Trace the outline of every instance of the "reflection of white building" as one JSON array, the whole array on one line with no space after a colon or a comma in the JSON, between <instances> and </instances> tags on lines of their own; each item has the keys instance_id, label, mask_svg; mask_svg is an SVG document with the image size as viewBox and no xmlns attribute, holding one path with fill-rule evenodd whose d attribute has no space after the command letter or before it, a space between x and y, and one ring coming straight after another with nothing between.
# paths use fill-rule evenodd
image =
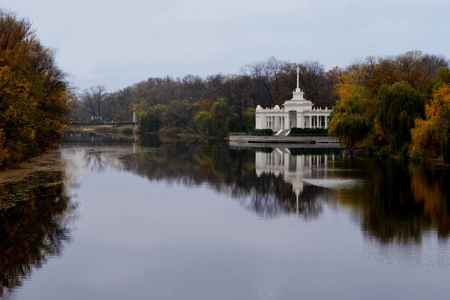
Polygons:
<instances>
[{"instance_id":1,"label":"reflection of white building","mask_svg":"<svg viewBox=\"0 0 450 300\"><path fill-rule=\"evenodd\" d=\"M289 149L285 148L286 149L275 148L275 150L270 153L256 151L255 156L255 169L257 176L261 176L263 173L270 174L277 176L282 175L285 182L292 184L294 192L297 196L302 193L304 184L304 179L319 178L324 178L327 174L327 163L336 159L334 154L291 155Z\"/></svg>"},{"instance_id":2,"label":"reflection of white building","mask_svg":"<svg viewBox=\"0 0 450 300\"><path fill-rule=\"evenodd\" d=\"M284 102L284 108L280 108L277 104L274 108L262 108L259 104L256 108L256 129L270 129L277 131L284 129L290 129L295 127L300 128L328 128L328 125L330 118L331 109L313 108L312 101L304 99L303 92L299 87L299 68L297 68L297 87L293 94L293 98Z\"/></svg>"},{"instance_id":3,"label":"reflection of white building","mask_svg":"<svg viewBox=\"0 0 450 300\"><path fill-rule=\"evenodd\" d=\"M327 178L328 168L328 162L336 160L337 157L333 154L291 155L289 149L274 148L276 149L270 153L264 152L255 152L255 169L257 176L261 176L263 174L272 174L276 176L282 176L284 181L292 185L292 189L296 197L296 213L298 214L301 210L301 204L299 203L299 199L303 192L305 183L312 178L321 178L321 180ZM312 205L320 206L319 201L311 201ZM318 208L313 210L319 210Z\"/></svg>"}]
</instances>

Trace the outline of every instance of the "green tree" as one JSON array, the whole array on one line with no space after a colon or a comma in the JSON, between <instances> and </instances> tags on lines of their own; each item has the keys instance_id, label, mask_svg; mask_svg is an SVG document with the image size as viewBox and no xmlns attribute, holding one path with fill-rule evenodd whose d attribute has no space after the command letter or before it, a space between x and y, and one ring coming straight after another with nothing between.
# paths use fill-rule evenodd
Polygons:
<instances>
[{"instance_id":1,"label":"green tree","mask_svg":"<svg viewBox=\"0 0 450 300\"><path fill-rule=\"evenodd\" d=\"M196 114L198 110L198 104L193 104L186 100L180 101L174 100L169 103L163 117L164 126L181 129L185 131L193 133L197 133L198 131L197 125L195 123L194 119Z\"/></svg>"},{"instance_id":2,"label":"green tree","mask_svg":"<svg viewBox=\"0 0 450 300\"><path fill-rule=\"evenodd\" d=\"M197 125L200 129L203 134L210 136L216 136L217 134L216 128L213 124L213 119L212 121L211 113L208 111L201 111L195 116L195 121Z\"/></svg>"},{"instance_id":3,"label":"green tree","mask_svg":"<svg viewBox=\"0 0 450 300\"><path fill-rule=\"evenodd\" d=\"M340 82L337 87L340 99L336 104L332 113L328 131L330 136L339 137L342 144L344 144L351 150L360 142L363 140L369 129L365 117L366 106L365 89L360 83L362 68L358 68L340 76Z\"/></svg>"},{"instance_id":4,"label":"green tree","mask_svg":"<svg viewBox=\"0 0 450 300\"><path fill-rule=\"evenodd\" d=\"M388 144L391 153L398 153L405 146L407 147L411 141L411 130L414 126L415 119L424 117L424 96L414 89L406 82L400 82L389 86L383 86L379 89L378 96L378 100L376 104L376 129L378 136Z\"/></svg>"},{"instance_id":5,"label":"green tree","mask_svg":"<svg viewBox=\"0 0 450 300\"><path fill-rule=\"evenodd\" d=\"M158 104L147 109L147 111L139 115L139 129L141 133L152 132L158 132L160 128L161 128L163 123L162 124L163 117L167 108L165 105L159 104Z\"/></svg>"}]
</instances>

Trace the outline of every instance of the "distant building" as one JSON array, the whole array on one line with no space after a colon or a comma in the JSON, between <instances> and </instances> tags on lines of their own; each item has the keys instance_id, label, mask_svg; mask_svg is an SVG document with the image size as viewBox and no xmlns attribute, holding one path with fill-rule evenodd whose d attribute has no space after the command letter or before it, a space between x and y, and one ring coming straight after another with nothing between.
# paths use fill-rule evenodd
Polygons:
<instances>
[{"instance_id":1,"label":"distant building","mask_svg":"<svg viewBox=\"0 0 450 300\"><path fill-rule=\"evenodd\" d=\"M262 108L259 104L256 108L256 129L271 129L275 131L284 130L288 130L295 127L300 128L328 128L328 125L330 118L331 109L313 108L313 103L309 100L304 99L303 92L299 87L299 68L297 68L297 87L295 91L293 91L293 98L284 102L282 109L277 105L273 108Z\"/></svg>"}]
</instances>

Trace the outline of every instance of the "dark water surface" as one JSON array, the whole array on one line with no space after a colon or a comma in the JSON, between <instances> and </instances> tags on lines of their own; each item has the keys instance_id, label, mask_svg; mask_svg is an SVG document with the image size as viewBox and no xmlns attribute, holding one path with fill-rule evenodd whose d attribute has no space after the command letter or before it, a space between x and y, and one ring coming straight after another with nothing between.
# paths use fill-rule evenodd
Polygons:
<instances>
[{"instance_id":1,"label":"dark water surface","mask_svg":"<svg viewBox=\"0 0 450 300\"><path fill-rule=\"evenodd\" d=\"M226 143L151 139L138 142L106 136L76 136L66 140L61 149L63 171L41 172L0 187L0 299L312 299L448 299L450 295L450 199L450 172L430 169L418 164L368 160L345 161L339 152L331 150L274 148L246 149L230 148Z\"/></svg>"}]
</instances>

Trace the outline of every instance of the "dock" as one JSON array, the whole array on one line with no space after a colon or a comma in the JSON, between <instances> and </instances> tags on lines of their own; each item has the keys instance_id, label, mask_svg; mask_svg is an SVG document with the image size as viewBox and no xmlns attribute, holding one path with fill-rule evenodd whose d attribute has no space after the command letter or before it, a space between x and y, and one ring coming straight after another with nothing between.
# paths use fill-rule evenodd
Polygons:
<instances>
[{"instance_id":1,"label":"dock","mask_svg":"<svg viewBox=\"0 0 450 300\"><path fill-rule=\"evenodd\" d=\"M326 136L263 136L241 135L229 135L229 142L235 144L235 143L240 144L293 144L316 145L327 145L340 146L340 142L339 138L330 137Z\"/></svg>"}]
</instances>

